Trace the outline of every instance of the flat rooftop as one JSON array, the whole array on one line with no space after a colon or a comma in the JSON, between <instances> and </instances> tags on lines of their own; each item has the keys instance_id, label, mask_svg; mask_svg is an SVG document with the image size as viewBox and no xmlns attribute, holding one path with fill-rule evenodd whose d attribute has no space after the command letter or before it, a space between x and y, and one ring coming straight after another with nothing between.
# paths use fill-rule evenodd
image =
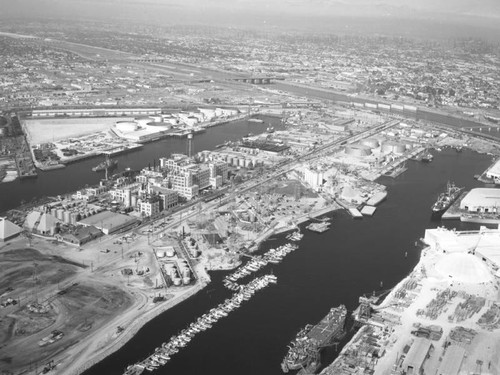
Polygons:
<instances>
[{"instance_id":1,"label":"flat rooftop","mask_svg":"<svg viewBox=\"0 0 500 375\"><path fill-rule=\"evenodd\" d=\"M110 232L126 226L133 223L137 221L137 219L130 216L118 213L107 211L102 211L102 212L79 221L80 224L87 226L91 225L102 230L106 230Z\"/></svg>"},{"instance_id":2,"label":"flat rooftop","mask_svg":"<svg viewBox=\"0 0 500 375\"><path fill-rule=\"evenodd\" d=\"M271 142L264 142L246 141L241 144L241 148L242 147L257 149L270 152L279 153L289 149L289 146L279 144Z\"/></svg>"}]
</instances>

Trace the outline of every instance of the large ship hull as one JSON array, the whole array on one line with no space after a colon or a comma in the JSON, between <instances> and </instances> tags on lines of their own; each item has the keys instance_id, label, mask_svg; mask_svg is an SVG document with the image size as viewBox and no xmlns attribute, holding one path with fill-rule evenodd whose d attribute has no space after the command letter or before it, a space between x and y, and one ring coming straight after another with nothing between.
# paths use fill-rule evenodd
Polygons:
<instances>
[{"instance_id":1,"label":"large ship hull","mask_svg":"<svg viewBox=\"0 0 500 375\"><path fill-rule=\"evenodd\" d=\"M462 192L463 188L456 187L454 184L447 184L447 191L439 195L438 200L433 204L432 209L432 214L433 218L440 218L448 209L460 196Z\"/></svg>"},{"instance_id":2,"label":"large ship hull","mask_svg":"<svg viewBox=\"0 0 500 375\"><path fill-rule=\"evenodd\" d=\"M317 324L313 326L309 325L300 331L292 342L281 366L284 373L290 370L298 370L307 367L314 362L319 363L320 353L321 349L329 344L343 333L345 320L347 313L346 306L342 305L331 309L327 315Z\"/></svg>"}]
</instances>

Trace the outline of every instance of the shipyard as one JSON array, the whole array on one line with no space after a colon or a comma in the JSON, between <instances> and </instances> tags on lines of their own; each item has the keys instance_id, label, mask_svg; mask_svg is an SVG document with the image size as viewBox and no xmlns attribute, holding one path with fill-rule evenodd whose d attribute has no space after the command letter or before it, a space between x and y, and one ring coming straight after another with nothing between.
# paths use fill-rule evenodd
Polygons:
<instances>
[{"instance_id":1,"label":"shipyard","mask_svg":"<svg viewBox=\"0 0 500 375\"><path fill-rule=\"evenodd\" d=\"M50 3L23 0L21 4L6 4L1 17L0 150L0 374L11 375L63 374L67 375L212 374L327 374L424 375L499 374L500 266L500 125L497 25L490 22L499 11L489 4L472 5L477 12L472 18L465 2L446 10L439 4L327 4L242 2L205 4L197 0L167 4L104 1L89 6L84 2ZM428 14L438 15L447 22L428 19ZM474 30L472 20L484 21Z\"/></svg>"}]
</instances>

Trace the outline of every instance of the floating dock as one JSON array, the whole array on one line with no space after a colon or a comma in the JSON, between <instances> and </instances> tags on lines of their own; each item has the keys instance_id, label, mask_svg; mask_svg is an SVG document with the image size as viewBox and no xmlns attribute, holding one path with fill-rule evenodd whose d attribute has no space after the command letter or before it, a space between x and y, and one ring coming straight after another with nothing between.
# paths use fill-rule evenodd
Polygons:
<instances>
[{"instance_id":1,"label":"floating dock","mask_svg":"<svg viewBox=\"0 0 500 375\"><path fill-rule=\"evenodd\" d=\"M384 200L385 200L387 196L387 192L386 191L382 191L374 194L366 203L367 205L372 206L376 206Z\"/></svg>"},{"instance_id":2,"label":"floating dock","mask_svg":"<svg viewBox=\"0 0 500 375\"><path fill-rule=\"evenodd\" d=\"M376 207L368 205L365 205L360 211L362 215L367 216L373 216L376 210Z\"/></svg>"},{"instance_id":3,"label":"floating dock","mask_svg":"<svg viewBox=\"0 0 500 375\"><path fill-rule=\"evenodd\" d=\"M309 224L306 228L311 231L319 233L322 233L326 231L330 228L330 223L326 222L319 222L317 223L313 223Z\"/></svg>"},{"instance_id":4,"label":"floating dock","mask_svg":"<svg viewBox=\"0 0 500 375\"><path fill-rule=\"evenodd\" d=\"M358 218L362 218L363 216L363 214L356 208L349 208L348 210L352 217L357 219Z\"/></svg>"}]
</instances>

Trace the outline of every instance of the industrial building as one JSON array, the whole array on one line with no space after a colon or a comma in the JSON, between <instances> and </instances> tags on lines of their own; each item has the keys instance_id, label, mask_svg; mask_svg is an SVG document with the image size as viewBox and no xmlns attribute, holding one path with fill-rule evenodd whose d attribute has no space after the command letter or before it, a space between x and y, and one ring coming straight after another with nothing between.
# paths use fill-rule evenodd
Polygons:
<instances>
[{"instance_id":1,"label":"industrial building","mask_svg":"<svg viewBox=\"0 0 500 375\"><path fill-rule=\"evenodd\" d=\"M97 228L93 226L80 226L82 225L76 227L72 230L68 232L61 234L56 234L55 237L57 240L68 243L74 245L80 246L84 244L102 236L103 232Z\"/></svg>"},{"instance_id":2,"label":"industrial building","mask_svg":"<svg viewBox=\"0 0 500 375\"><path fill-rule=\"evenodd\" d=\"M272 142L264 141L265 142L259 141L246 141L241 144L239 148L241 152L251 153L259 153L261 152L273 156L279 155L283 155L288 149L289 151L289 146Z\"/></svg>"},{"instance_id":3,"label":"industrial building","mask_svg":"<svg viewBox=\"0 0 500 375\"><path fill-rule=\"evenodd\" d=\"M310 186L310 187L316 191L320 190L323 185L324 185L325 181L325 172L320 168L322 167L312 167L310 166L305 168L304 173L304 182Z\"/></svg>"},{"instance_id":4,"label":"industrial building","mask_svg":"<svg viewBox=\"0 0 500 375\"><path fill-rule=\"evenodd\" d=\"M462 200L460 203L460 209L465 210L470 212L491 213L500 213L500 189L492 188L475 188L470 191Z\"/></svg>"},{"instance_id":5,"label":"industrial building","mask_svg":"<svg viewBox=\"0 0 500 375\"><path fill-rule=\"evenodd\" d=\"M492 179L496 182L500 182L500 159L498 160L497 160L495 164L489 168L486 172L486 176L487 178Z\"/></svg>"},{"instance_id":6,"label":"industrial building","mask_svg":"<svg viewBox=\"0 0 500 375\"><path fill-rule=\"evenodd\" d=\"M139 210L141 214L148 217L157 215L160 211L160 200L151 198L144 201L141 201L140 204Z\"/></svg>"},{"instance_id":7,"label":"industrial building","mask_svg":"<svg viewBox=\"0 0 500 375\"><path fill-rule=\"evenodd\" d=\"M84 226L93 226L99 229L105 234L110 234L118 231L127 230L132 228L138 223L137 219L130 216L118 213L107 211L102 211L102 212L79 221L77 224L80 224Z\"/></svg>"},{"instance_id":8,"label":"industrial building","mask_svg":"<svg viewBox=\"0 0 500 375\"><path fill-rule=\"evenodd\" d=\"M33 110L31 116L34 118L63 117L111 117L118 116L153 115L161 114L161 108L110 108L78 109L71 109L66 109Z\"/></svg>"},{"instance_id":9,"label":"industrial building","mask_svg":"<svg viewBox=\"0 0 500 375\"><path fill-rule=\"evenodd\" d=\"M402 365L403 370L408 374L422 374L424 364L433 346L430 340L425 338L416 338L410 348L406 356Z\"/></svg>"},{"instance_id":10,"label":"industrial building","mask_svg":"<svg viewBox=\"0 0 500 375\"><path fill-rule=\"evenodd\" d=\"M22 232L22 228L3 217L0 217L0 241L7 241L17 236L18 235Z\"/></svg>"},{"instance_id":11,"label":"industrial building","mask_svg":"<svg viewBox=\"0 0 500 375\"><path fill-rule=\"evenodd\" d=\"M437 372L437 375L458 375L463 361L467 351L463 348L455 344L448 347Z\"/></svg>"},{"instance_id":12,"label":"industrial building","mask_svg":"<svg viewBox=\"0 0 500 375\"><path fill-rule=\"evenodd\" d=\"M52 236L56 233L58 226L63 222L55 216L49 213L36 211L31 211L27 216L24 223L24 227L31 232L36 233L41 235Z\"/></svg>"},{"instance_id":13,"label":"industrial building","mask_svg":"<svg viewBox=\"0 0 500 375\"><path fill-rule=\"evenodd\" d=\"M500 278L500 249L498 245L500 242L500 230L496 229L487 229L483 227L478 231L466 231L464 232L448 230L444 228L426 229L424 241L444 253L450 253L451 257L446 257L436 263L436 269L444 278L455 278L462 282L488 282L493 280L493 277Z\"/></svg>"},{"instance_id":14,"label":"industrial building","mask_svg":"<svg viewBox=\"0 0 500 375\"><path fill-rule=\"evenodd\" d=\"M161 186L151 185L149 188L149 194L157 194L160 199L160 210L166 210L170 209L174 207L178 204L179 200L179 193L174 190Z\"/></svg>"}]
</instances>

